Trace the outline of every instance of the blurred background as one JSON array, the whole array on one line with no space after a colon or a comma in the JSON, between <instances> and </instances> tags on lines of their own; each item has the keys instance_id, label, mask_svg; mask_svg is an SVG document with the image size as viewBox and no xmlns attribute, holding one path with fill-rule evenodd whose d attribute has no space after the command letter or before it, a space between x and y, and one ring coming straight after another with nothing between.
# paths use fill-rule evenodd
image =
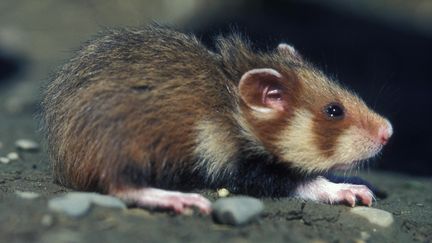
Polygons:
<instances>
[{"instance_id":1,"label":"blurred background","mask_svg":"<svg viewBox=\"0 0 432 243\"><path fill-rule=\"evenodd\" d=\"M195 32L201 40L211 47L213 37L234 27L249 36L259 49L273 48L282 41L292 44L307 59L316 64L331 76L336 78L358 93L372 107L392 121L396 133L380 158L371 166L378 169L422 176L432 176L432 128L431 124L432 108L432 1L428 0L284 0L88 0L41 0L37 1L25 0L1 0L0 5L0 116L28 117L28 123L36 123L30 116L19 116L25 114L33 114L38 107L39 94L52 73L73 54L82 42L89 39L100 30L107 27L132 26L141 26L153 20L163 23L174 25L181 29Z\"/></svg>"}]
</instances>

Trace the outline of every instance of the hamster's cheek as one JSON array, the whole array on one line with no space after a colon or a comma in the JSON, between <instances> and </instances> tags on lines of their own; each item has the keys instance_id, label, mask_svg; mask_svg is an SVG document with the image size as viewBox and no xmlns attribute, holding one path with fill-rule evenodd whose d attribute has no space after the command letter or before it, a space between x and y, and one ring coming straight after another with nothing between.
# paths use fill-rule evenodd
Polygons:
<instances>
[{"instance_id":1,"label":"hamster's cheek","mask_svg":"<svg viewBox=\"0 0 432 243\"><path fill-rule=\"evenodd\" d=\"M336 163L341 164L350 164L356 161L364 160L370 158L374 156L381 150L382 146L374 141L365 131L359 128L353 126L345 130L338 139L336 149L334 154L332 158Z\"/></svg>"}]
</instances>

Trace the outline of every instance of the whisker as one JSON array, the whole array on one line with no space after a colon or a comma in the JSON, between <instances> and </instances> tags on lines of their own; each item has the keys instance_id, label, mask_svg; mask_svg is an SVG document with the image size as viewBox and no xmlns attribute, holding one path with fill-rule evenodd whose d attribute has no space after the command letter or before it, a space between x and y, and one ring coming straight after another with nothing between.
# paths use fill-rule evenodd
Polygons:
<instances>
[{"instance_id":1,"label":"whisker","mask_svg":"<svg viewBox=\"0 0 432 243\"><path fill-rule=\"evenodd\" d=\"M377 102L378 104L378 99L379 99L381 94L385 89L388 84L389 84L389 80L386 80L384 84L383 84L379 90L377 96L376 94L375 100L373 105L373 109L377 108L376 107Z\"/></svg>"}]
</instances>

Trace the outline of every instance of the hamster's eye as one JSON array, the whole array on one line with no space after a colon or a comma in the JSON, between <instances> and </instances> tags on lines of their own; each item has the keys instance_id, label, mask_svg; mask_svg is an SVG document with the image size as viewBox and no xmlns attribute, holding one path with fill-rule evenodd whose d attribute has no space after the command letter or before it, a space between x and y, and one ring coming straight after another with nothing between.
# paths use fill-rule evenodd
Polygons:
<instances>
[{"instance_id":1,"label":"hamster's eye","mask_svg":"<svg viewBox=\"0 0 432 243\"><path fill-rule=\"evenodd\" d=\"M344 110L344 109L341 104L335 103L330 103L325 107L324 111L327 116L328 117L332 119L341 119L343 118L345 113Z\"/></svg>"}]
</instances>

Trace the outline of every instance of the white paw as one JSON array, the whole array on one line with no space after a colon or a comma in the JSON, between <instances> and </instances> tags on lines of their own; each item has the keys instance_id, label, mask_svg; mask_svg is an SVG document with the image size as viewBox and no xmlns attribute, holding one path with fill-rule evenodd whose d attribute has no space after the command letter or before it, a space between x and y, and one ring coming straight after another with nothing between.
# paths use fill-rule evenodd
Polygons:
<instances>
[{"instance_id":1,"label":"white paw","mask_svg":"<svg viewBox=\"0 0 432 243\"><path fill-rule=\"evenodd\" d=\"M329 181L323 177L318 177L314 180L301 185L297 188L295 192L295 196L308 200L310 200L332 204L346 204L354 208L357 202L364 205L371 206L375 198L371 190L367 186L341 183L334 183Z\"/></svg>"},{"instance_id":2,"label":"white paw","mask_svg":"<svg viewBox=\"0 0 432 243\"><path fill-rule=\"evenodd\" d=\"M147 208L155 208L168 210L172 210L177 213L185 213L188 208L195 207L199 209L201 213L208 214L211 212L211 202L207 199L199 194L193 193L184 193L180 192L163 190L154 188L142 188L144 189L121 191L113 194L118 197L131 204L135 204L140 207Z\"/></svg>"},{"instance_id":3,"label":"white paw","mask_svg":"<svg viewBox=\"0 0 432 243\"><path fill-rule=\"evenodd\" d=\"M211 202L207 199L199 194L191 193L185 193L175 192L170 195L166 195L159 197L156 206L160 208L169 209L174 211L177 213L184 213L187 208L195 207L199 209L203 213L208 215L211 211ZM144 205L139 206L146 206L144 202Z\"/></svg>"}]
</instances>

